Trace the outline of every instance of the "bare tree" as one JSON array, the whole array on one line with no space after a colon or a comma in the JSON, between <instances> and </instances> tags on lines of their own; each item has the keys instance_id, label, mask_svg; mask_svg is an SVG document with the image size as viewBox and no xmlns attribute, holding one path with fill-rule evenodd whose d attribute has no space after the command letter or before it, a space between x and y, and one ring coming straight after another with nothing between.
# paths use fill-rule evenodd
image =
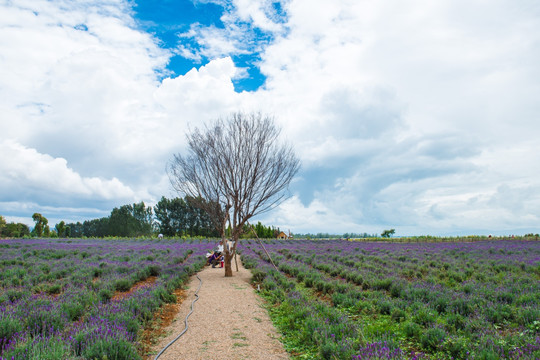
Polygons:
<instances>
[{"instance_id":1,"label":"bare tree","mask_svg":"<svg viewBox=\"0 0 540 360\"><path fill-rule=\"evenodd\" d=\"M188 153L185 157L177 153L168 167L168 174L174 189L195 199L195 204L204 210L214 219L214 223L225 241L226 222L230 220L232 245L224 242L225 262L225 277L232 276L231 261L235 253L239 238L247 221L252 217L275 208L288 197L287 189L290 182L299 170L300 163L291 146L280 141L280 130L274 123L273 118L257 113L233 113L226 120L220 119L213 122L202 131L197 128L187 135L188 145Z\"/></svg>"}]
</instances>

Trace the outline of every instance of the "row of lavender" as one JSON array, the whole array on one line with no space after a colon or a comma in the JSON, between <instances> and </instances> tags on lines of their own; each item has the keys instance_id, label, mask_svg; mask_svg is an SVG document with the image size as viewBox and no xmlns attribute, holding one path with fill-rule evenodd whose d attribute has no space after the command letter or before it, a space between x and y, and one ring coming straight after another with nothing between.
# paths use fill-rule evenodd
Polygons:
<instances>
[{"instance_id":1,"label":"row of lavender","mask_svg":"<svg viewBox=\"0 0 540 360\"><path fill-rule=\"evenodd\" d=\"M264 244L280 271L273 269L261 247L255 242L244 242L242 252L245 264L254 268L254 280L260 283L266 297L275 305L270 309L274 319L285 335L288 345L303 355L326 359L400 359L404 358L469 359L540 359L540 241L487 241L475 242L394 244L336 241L284 241Z\"/></svg>"},{"instance_id":2,"label":"row of lavender","mask_svg":"<svg viewBox=\"0 0 540 360\"><path fill-rule=\"evenodd\" d=\"M199 270L205 262L204 254L214 245L208 241L184 242L140 240L97 240L76 239L62 240L40 239L15 240L0 241L0 359L124 359L128 360L139 359L137 341L143 327L153 316L155 311L165 303L175 301L174 290L182 285L191 274Z\"/></svg>"}]
</instances>

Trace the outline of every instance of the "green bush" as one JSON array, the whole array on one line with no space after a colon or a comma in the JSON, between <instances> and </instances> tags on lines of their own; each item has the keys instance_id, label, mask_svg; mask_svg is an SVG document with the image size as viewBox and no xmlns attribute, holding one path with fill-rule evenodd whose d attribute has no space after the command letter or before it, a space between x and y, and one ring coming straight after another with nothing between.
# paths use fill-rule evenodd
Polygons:
<instances>
[{"instance_id":1,"label":"green bush","mask_svg":"<svg viewBox=\"0 0 540 360\"><path fill-rule=\"evenodd\" d=\"M63 329L68 320L67 317L62 314L59 309L49 309L45 310L48 306L47 304L43 304L43 308L39 306L33 309L26 315L25 322L25 327L34 335L41 335L46 336L54 333L59 330Z\"/></svg>"},{"instance_id":2,"label":"green bush","mask_svg":"<svg viewBox=\"0 0 540 360\"><path fill-rule=\"evenodd\" d=\"M1 319L0 320L0 339L11 339L12 336L17 333L21 331L22 331L22 325L20 321L18 319L9 317L5 317Z\"/></svg>"},{"instance_id":3,"label":"green bush","mask_svg":"<svg viewBox=\"0 0 540 360\"><path fill-rule=\"evenodd\" d=\"M119 339L108 339L104 340L99 340L87 347L82 354L85 359L91 359L124 360L136 360L141 359L134 345L125 340Z\"/></svg>"},{"instance_id":4,"label":"green bush","mask_svg":"<svg viewBox=\"0 0 540 360\"><path fill-rule=\"evenodd\" d=\"M405 320L406 318L406 312L403 310L396 308L394 308L391 313L391 317L393 321L397 322L401 322Z\"/></svg>"},{"instance_id":5,"label":"green bush","mask_svg":"<svg viewBox=\"0 0 540 360\"><path fill-rule=\"evenodd\" d=\"M68 317L70 321L75 321L81 317L84 312L85 308L83 304L82 304L78 302L73 301L69 302L65 302L61 304L61 308L63 313Z\"/></svg>"},{"instance_id":6,"label":"green bush","mask_svg":"<svg viewBox=\"0 0 540 360\"><path fill-rule=\"evenodd\" d=\"M514 316L511 306L498 304L494 307L488 307L485 311L485 315L487 320L494 324L501 324L514 318Z\"/></svg>"},{"instance_id":7,"label":"green bush","mask_svg":"<svg viewBox=\"0 0 540 360\"><path fill-rule=\"evenodd\" d=\"M132 282L127 278L120 278L122 279L118 279L114 282L114 286L117 291L119 291L124 292L129 291L132 286Z\"/></svg>"},{"instance_id":8,"label":"green bush","mask_svg":"<svg viewBox=\"0 0 540 360\"><path fill-rule=\"evenodd\" d=\"M407 338L412 339L418 339L422 331L422 329L420 325L414 322L409 321L409 322L404 323L403 329L405 334Z\"/></svg>"},{"instance_id":9,"label":"green bush","mask_svg":"<svg viewBox=\"0 0 540 360\"><path fill-rule=\"evenodd\" d=\"M427 309L423 308L422 308L420 309L419 309L415 316L413 318L414 322L415 322L422 325L426 327L434 323L435 321L435 315Z\"/></svg>"},{"instance_id":10,"label":"green bush","mask_svg":"<svg viewBox=\"0 0 540 360\"><path fill-rule=\"evenodd\" d=\"M466 359L467 357L468 347L470 342L466 339L462 338L447 338L443 345L444 352L448 354L451 358L456 359Z\"/></svg>"},{"instance_id":11,"label":"green bush","mask_svg":"<svg viewBox=\"0 0 540 360\"><path fill-rule=\"evenodd\" d=\"M539 319L540 319L540 312L538 309L530 308L524 308L519 310L517 317L517 321L519 325L527 326L532 324Z\"/></svg>"},{"instance_id":12,"label":"green bush","mask_svg":"<svg viewBox=\"0 0 540 360\"><path fill-rule=\"evenodd\" d=\"M459 298L450 302L449 307L450 310L459 314L467 317L468 316L472 313L472 308L467 300L460 298Z\"/></svg>"},{"instance_id":13,"label":"green bush","mask_svg":"<svg viewBox=\"0 0 540 360\"><path fill-rule=\"evenodd\" d=\"M446 335L445 331L439 328L430 328L423 333L420 338L420 342L422 346L425 350L432 351L436 350L443 345L442 344L445 339Z\"/></svg>"},{"instance_id":14,"label":"green bush","mask_svg":"<svg viewBox=\"0 0 540 360\"><path fill-rule=\"evenodd\" d=\"M319 354L321 359L327 360L331 360L336 359L336 354L340 352L339 347L335 342L327 341L320 346Z\"/></svg>"},{"instance_id":15,"label":"green bush","mask_svg":"<svg viewBox=\"0 0 540 360\"><path fill-rule=\"evenodd\" d=\"M162 286L159 286L152 290L153 299L154 298L158 299L166 303L172 303L176 301L176 297L173 293L169 292Z\"/></svg>"},{"instance_id":16,"label":"green bush","mask_svg":"<svg viewBox=\"0 0 540 360\"><path fill-rule=\"evenodd\" d=\"M107 288L103 288L99 290L98 295L99 298L101 302L108 302L113 296L113 292L111 289Z\"/></svg>"},{"instance_id":17,"label":"green bush","mask_svg":"<svg viewBox=\"0 0 540 360\"><path fill-rule=\"evenodd\" d=\"M277 288L277 285L273 278L269 277L266 277L263 282L262 285L263 288L267 290L273 290Z\"/></svg>"},{"instance_id":18,"label":"green bush","mask_svg":"<svg viewBox=\"0 0 540 360\"><path fill-rule=\"evenodd\" d=\"M448 304L448 300L447 298L443 296L439 296L435 301L434 306L435 310L440 314L444 314L447 310Z\"/></svg>"},{"instance_id":19,"label":"green bush","mask_svg":"<svg viewBox=\"0 0 540 360\"><path fill-rule=\"evenodd\" d=\"M60 293L62 290L62 285L60 284L53 284L48 287L46 291L48 293L46 294L53 295L60 294Z\"/></svg>"},{"instance_id":20,"label":"green bush","mask_svg":"<svg viewBox=\"0 0 540 360\"><path fill-rule=\"evenodd\" d=\"M384 279L378 280L374 280L371 286L374 290L389 290L392 284L392 279L390 278L386 278Z\"/></svg>"},{"instance_id":21,"label":"green bush","mask_svg":"<svg viewBox=\"0 0 540 360\"><path fill-rule=\"evenodd\" d=\"M263 271L255 268L251 270L252 275L251 282L254 283L259 283L263 282L267 274Z\"/></svg>"},{"instance_id":22,"label":"green bush","mask_svg":"<svg viewBox=\"0 0 540 360\"><path fill-rule=\"evenodd\" d=\"M452 313L447 316L446 320L448 328L452 329L453 330L461 330L465 328L465 319L461 315Z\"/></svg>"},{"instance_id":23,"label":"green bush","mask_svg":"<svg viewBox=\"0 0 540 360\"><path fill-rule=\"evenodd\" d=\"M404 286L402 283L398 282L394 282L390 287L389 292L390 290L390 295L394 298L400 298L403 292Z\"/></svg>"},{"instance_id":24,"label":"green bush","mask_svg":"<svg viewBox=\"0 0 540 360\"><path fill-rule=\"evenodd\" d=\"M383 315L390 315L392 312L394 308L392 303L387 301L382 301L384 302L378 302L376 306L379 313Z\"/></svg>"},{"instance_id":25,"label":"green bush","mask_svg":"<svg viewBox=\"0 0 540 360\"><path fill-rule=\"evenodd\" d=\"M15 359L38 360L47 360L70 359L71 351L68 346L64 341L64 340L56 336L51 337L36 338L21 345L10 351L8 351L2 354L4 359Z\"/></svg>"}]
</instances>

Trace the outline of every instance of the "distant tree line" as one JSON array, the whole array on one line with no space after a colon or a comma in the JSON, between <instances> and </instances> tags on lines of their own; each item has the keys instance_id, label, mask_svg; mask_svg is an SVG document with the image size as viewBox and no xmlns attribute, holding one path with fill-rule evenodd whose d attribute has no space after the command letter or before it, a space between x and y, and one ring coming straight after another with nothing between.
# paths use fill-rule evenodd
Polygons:
<instances>
[{"instance_id":1,"label":"distant tree line","mask_svg":"<svg viewBox=\"0 0 540 360\"><path fill-rule=\"evenodd\" d=\"M277 237L281 232L281 231L278 226L278 228L268 226L264 226L260 221L255 225L253 226L259 238L277 238ZM244 234L247 234L247 237L254 237L254 236L250 230L251 229L244 229Z\"/></svg>"},{"instance_id":2,"label":"distant tree line","mask_svg":"<svg viewBox=\"0 0 540 360\"><path fill-rule=\"evenodd\" d=\"M143 202L124 205L113 209L109 216L69 224L62 220L51 229L48 223L48 219L40 213L34 213L32 217L35 224L31 232L27 224L17 223L6 223L4 217L0 217L0 236L17 238L24 237L58 237L62 238L69 237L75 238L86 237L128 237L151 236L155 234L162 234L166 236L186 236L219 237L219 232L206 212L197 207L193 206L194 200L186 196L185 198L176 198L170 199L163 197L154 207L148 206ZM279 228L265 226L259 222L254 227L259 238L275 238L280 232ZM256 237L245 224L244 237Z\"/></svg>"},{"instance_id":3,"label":"distant tree line","mask_svg":"<svg viewBox=\"0 0 540 360\"><path fill-rule=\"evenodd\" d=\"M301 234L295 234L295 238L316 239L340 239L369 238L378 237L378 234L369 234L365 232L363 233L349 233L339 234L319 233L313 234L309 233Z\"/></svg>"},{"instance_id":4,"label":"distant tree line","mask_svg":"<svg viewBox=\"0 0 540 360\"><path fill-rule=\"evenodd\" d=\"M19 238L27 236L30 236L30 231L29 227L25 224L21 223L16 223L12 222L8 223L3 216L0 216L0 237L8 237Z\"/></svg>"},{"instance_id":5,"label":"distant tree line","mask_svg":"<svg viewBox=\"0 0 540 360\"><path fill-rule=\"evenodd\" d=\"M193 206L193 199L187 196L184 198L178 198L168 199L163 196L154 208L157 224L157 228L162 235L169 236L192 236L219 237L219 232L215 228L212 220L206 212L197 207Z\"/></svg>"},{"instance_id":6,"label":"distant tree line","mask_svg":"<svg viewBox=\"0 0 540 360\"><path fill-rule=\"evenodd\" d=\"M57 231L63 231L66 237L103 237L108 236L127 237L150 236L154 230L152 207L146 206L144 202L129 204L114 208L109 216L75 223L57 225Z\"/></svg>"},{"instance_id":7,"label":"distant tree line","mask_svg":"<svg viewBox=\"0 0 540 360\"><path fill-rule=\"evenodd\" d=\"M207 213L194 205L194 199L187 196L183 198L174 198L170 199L162 197L154 207L145 206L144 202L130 205L126 205L113 209L110 216L76 223L62 224L62 228L66 237L103 237L110 236L127 237L148 236L159 233L165 236L187 236L218 237L219 233ZM268 233L273 235L275 229L259 225L265 235L259 237L266 237Z\"/></svg>"}]
</instances>

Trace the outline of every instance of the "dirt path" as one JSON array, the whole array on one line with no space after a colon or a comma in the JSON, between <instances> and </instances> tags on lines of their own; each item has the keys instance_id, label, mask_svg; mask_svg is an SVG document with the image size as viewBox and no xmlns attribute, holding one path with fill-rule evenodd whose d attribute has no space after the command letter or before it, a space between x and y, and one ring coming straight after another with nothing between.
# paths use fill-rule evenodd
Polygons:
<instances>
[{"instance_id":1,"label":"dirt path","mask_svg":"<svg viewBox=\"0 0 540 360\"><path fill-rule=\"evenodd\" d=\"M278 339L279 335L272 324L266 311L261 305L261 301L249 283L252 274L240 264L238 273L233 265L233 278L225 278L223 269L206 267L198 274L203 283L198 293L199 299L194 305L194 311L188 319L189 330L173 344L160 356L159 360L208 359L218 359L235 360L240 359L267 360L290 359ZM182 304L174 322L166 330L166 336L153 348L155 355L184 330L184 319L190 311L195 292L199 285L199 281L194 275L190 280L187 295Z\"/></svg>"}]
</instances>

